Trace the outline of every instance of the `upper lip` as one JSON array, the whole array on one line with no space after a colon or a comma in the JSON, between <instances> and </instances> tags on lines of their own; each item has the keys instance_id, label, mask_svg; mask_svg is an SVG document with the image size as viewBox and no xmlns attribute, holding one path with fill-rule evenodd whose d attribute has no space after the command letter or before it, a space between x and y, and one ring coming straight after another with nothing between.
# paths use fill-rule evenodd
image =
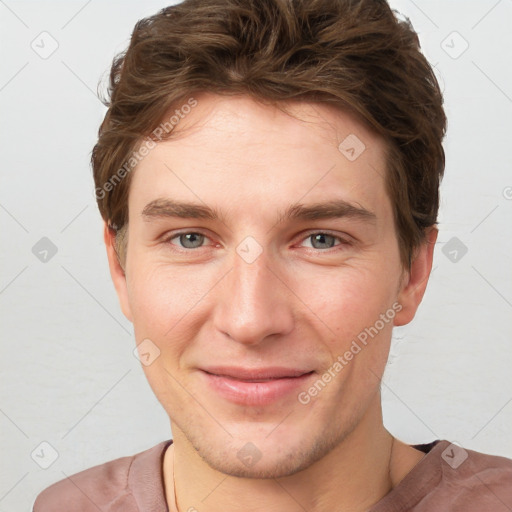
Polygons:
<instances>
[{"instance_id":1,"label":"upper lip","mask_svg":"<svg viewBox=\"0 0 512 512\"><path fill-rule=\"evenodd\" d=\"M308 369L308 370L293 368L279 367L247 368L228 366L216 366L214 367L210 367L200 368L205 372L216 375L229 377L242 380L255 380L298 377L307 373L311 373L313 371Z\"/></svg>"}]
</instances>

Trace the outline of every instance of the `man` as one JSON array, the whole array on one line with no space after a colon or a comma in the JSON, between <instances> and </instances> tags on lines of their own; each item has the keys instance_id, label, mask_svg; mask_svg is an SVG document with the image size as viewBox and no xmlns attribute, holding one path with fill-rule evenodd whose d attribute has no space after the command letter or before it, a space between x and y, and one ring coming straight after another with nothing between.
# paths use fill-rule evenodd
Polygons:
<instances>
[{"instance_id":1,"label":"man","mask_svg":"<svg viewBox=\"0 0 512 512\"><path fill-rule=\"evenodd\" d=\"M169 416L174 438L142 453L91 468L51 486L38 496L33 511L288 511L504 511L512 509L512 461L464 449L445 440L412 447L393 437L383 426L379 385L389 353L392 328L412 321L427 286L437 234L438 189L444 168L443 136L447 125L438 84L409 24L398 20L385 2L373 0L188 0L137 23L127 53L114 60L111 75L111 97L92 157L98 204L105 223L104 234L111 274L123 313L132 323L147 379Z\"/></svg>"}]
</instances>

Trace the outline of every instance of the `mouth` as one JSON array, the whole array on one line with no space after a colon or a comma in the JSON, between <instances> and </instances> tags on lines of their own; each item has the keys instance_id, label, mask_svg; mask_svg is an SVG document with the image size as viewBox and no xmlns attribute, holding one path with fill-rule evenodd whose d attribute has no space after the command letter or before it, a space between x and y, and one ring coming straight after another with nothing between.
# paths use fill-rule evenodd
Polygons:
<instances>
[{"instance_id":1,"label":"mouth","mask_svg":"<svg viewBox=\"0 0 512 512\"><path fill-rule=\"evenodd\" d=\"M267 405L289 396L292 392L307 386L315 371L284 368L271 368L249 369L229 367L217 367L215 368L201 369L201 373L210 389L223 398L233 403L241 405Z\"/></svg>"}]
</instances>

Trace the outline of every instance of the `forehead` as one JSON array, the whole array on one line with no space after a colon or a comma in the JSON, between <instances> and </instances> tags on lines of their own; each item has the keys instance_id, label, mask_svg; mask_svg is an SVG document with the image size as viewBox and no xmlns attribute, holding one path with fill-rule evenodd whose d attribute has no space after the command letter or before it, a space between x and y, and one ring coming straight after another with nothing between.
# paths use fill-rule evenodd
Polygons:
<instances>
[{"instance_id":1,"label":"forehead","mask_svg":"<svg viewBox=\"0 0 512 512\"><path fill-rule=\"evenodd\" d=\"M130 190L130 210L135 209L140 213L148 202L162 197L205 203L218 210L229 211L238 216L253 215L263 210L282 210L292 202L319 202L329 199L343 199L373 210L387 206L383 197L385 170L385 142L353 115L323 104L307 102L291 102L283 105L287 113L274 106L264 105L248 97L224 97L208 94L196 96L197 105L179 120L170 139L161 142L145 156L135 169Z\"/></svg>"},{"instance_id":2,"label":"forehead","mask_svg":"<svg viewBox=\"0 0 512 512\"><path fill-rule=\"evenodd\" d=\"M357 135L361 140L372 144L383 145L383 141L375 131L368 126L360 115L325 103L306 101L283 101L273 104L263 103L249 96L244 95L232 96L224 96L208 93L200 93L196 97L196 106L184 113L178 104L176 110L183 112L179 117L174 116L172 141L179 139L185 142L195 143L201 140L208 142L215 134L219 137L232 137L247 145L262 143L268 144L269 138L274 140L282 146L290 145L297 147L316 145L319 139L324 139L324 143L337 145L349 134ZM182 106L187 104L186 98Z\"/></svg>"}]
</instances>

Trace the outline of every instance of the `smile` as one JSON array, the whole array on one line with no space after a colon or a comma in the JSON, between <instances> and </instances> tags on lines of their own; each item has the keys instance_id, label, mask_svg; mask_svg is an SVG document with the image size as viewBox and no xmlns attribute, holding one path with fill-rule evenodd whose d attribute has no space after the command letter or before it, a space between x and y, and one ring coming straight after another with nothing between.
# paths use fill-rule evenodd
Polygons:
<instances>
[{"instance_id":1,"label":"smile","mask_svg":"<svg viewBox=\"0 0 512 512\"><path fill-rule=\"evenodd\" d=\"M241 371L232 373L237 373L237 376L213 373L203 370L200 372L209 388L222 397L236 404L243 405L267 405L285 397L298 389L307 385L307 381L314 375L314 371L305 372L291 371L274 371L270 370L257 371L252 373L267 373L266 377L259 375L251 378L250 372ZM276 375L283 372L285 375Z\"/></svg>"}]
</instances>

